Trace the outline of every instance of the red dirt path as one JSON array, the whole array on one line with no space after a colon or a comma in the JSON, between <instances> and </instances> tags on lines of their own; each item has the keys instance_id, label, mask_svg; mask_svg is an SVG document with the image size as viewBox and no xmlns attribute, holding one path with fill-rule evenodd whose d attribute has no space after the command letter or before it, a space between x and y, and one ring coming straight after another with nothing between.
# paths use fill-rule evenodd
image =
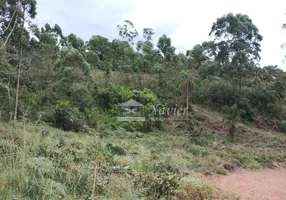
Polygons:
<instances>
[{"instance_id":1,"label":"red dirt path","mask_svg":"<svg viewBox=\"0 0 286 200\"><path fill-rule=\"evenodd\" d=\"M211 180L214 184L218 192L221 194L233 193L236 196L240 197L241 200L286 200L286 169L264 169L266 170L254 171L250 171L242 170L232 173L227 176L223 176L219 175L211 178Z\"/></svg>"}]
</instances>

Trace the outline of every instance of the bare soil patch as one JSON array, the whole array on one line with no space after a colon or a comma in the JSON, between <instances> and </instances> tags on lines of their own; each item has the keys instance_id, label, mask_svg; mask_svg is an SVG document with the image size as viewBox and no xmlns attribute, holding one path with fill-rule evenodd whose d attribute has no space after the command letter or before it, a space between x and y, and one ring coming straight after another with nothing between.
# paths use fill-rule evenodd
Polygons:
<instances>
[{"instance_id":1,"label":"bare soil patch","mask_svg":"<svg viewBox=\"0 0 286 200\"><path fill-rule=\"evenodd\" d=\"M232 196L232 194L242 200L286 200L286 169L263 169L265 170L254 171L240 170L230 174L227 176L223 176L219 175L210 178L212 183L213 183L219 196Z\"/></svg>"}]
</instances>

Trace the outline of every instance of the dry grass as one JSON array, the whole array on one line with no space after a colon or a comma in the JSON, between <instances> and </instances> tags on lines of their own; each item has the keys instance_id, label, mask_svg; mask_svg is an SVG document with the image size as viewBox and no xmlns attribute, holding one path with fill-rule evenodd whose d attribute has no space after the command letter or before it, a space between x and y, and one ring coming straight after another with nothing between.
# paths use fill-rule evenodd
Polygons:
<instances>
[{"instance_id":1,"label":"dry grass","mask_svg":"<svg viewBox=\"0 0 286 200\"><path fill-rule=\"evenodd\" d=\"M157 199L156 197L182 199L194 199L202 197L206 199L212 199L214 192L212 186L199 177L194 175L194 171L206 174L228 174L223 166L226 162L236 167L256 169L279 166L285 166L286 156L286 135L265 131L239 124L238 132L235 143L231 143L223 128L213 130L213 126L220 123L219 127L225 127L226 125L218 114L202 108L194 106L197 115L204 115L198 121L203 130L199 128L187 133L179 128L176 128L176 132L172 132L170 127L174 124L167 125L168 133L156 132L145 134L119 130L102 133L95 131L89 134L82 134L70 132L66 132L43 125L34 126L28 124L0 123L0 168L1 172L0 181L0 196L7 199L97 199L101 196L107 199L138 199L142 198ZM165 194L161 181L169 181L169 191ZM138 178L142 177L146 184L138 184Z\"/></svg>"}]
</instances>

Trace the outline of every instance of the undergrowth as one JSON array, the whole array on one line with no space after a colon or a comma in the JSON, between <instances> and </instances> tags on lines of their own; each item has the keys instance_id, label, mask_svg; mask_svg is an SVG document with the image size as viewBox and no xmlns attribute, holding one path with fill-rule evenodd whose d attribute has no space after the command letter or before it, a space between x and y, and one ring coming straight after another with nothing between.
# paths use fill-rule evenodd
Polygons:
<instances>
[{"instance_id":1,"label":"undergrowth","mask_svg":"<svg viewBox=\"0 0 286 200\"><path fill-rule=\"evenodd\" d=\"M225 135L202 131L198 133L194 131L172 133L154 132L146 134L135 132L127 132L122 130L108 131L104 133L93 132L85 134L66 132L43 125L34 126L26 124L0 123L0 130L0 195L2 199L23 199L27 200L42 199L168 199L214 199L214 192L213 187L197 176L193 171L208 174L227 174L228 170L223 165L229 163L236 167L241 167L251 169L256 169L273 166L285 166L286 155L285 150L286 136L255 132L239 133L235 143L231 143Z\"/></svg>"}]
</instances>

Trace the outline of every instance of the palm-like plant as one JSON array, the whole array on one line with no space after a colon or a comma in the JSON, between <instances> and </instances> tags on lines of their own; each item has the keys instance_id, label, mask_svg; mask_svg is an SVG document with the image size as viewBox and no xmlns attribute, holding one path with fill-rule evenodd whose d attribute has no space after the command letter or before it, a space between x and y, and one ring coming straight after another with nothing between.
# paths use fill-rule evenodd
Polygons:
<instances>
[{"instance_id":1,"label":"palm-like plant","mask_svg":"<svg viewBox=\"0 0 286 200\"><path fill-rule=\"evenodd\" d=\"M237 122L241 120L241 116L245 114L245 111L243 109L239 109L237 105L238 104L235 104L230 108L229 113L226 117L226 118L230 123L231 126L229 132L230 138L233 143L235 139L236 126L236 122Z\"/></svg>"}]
</instances>

